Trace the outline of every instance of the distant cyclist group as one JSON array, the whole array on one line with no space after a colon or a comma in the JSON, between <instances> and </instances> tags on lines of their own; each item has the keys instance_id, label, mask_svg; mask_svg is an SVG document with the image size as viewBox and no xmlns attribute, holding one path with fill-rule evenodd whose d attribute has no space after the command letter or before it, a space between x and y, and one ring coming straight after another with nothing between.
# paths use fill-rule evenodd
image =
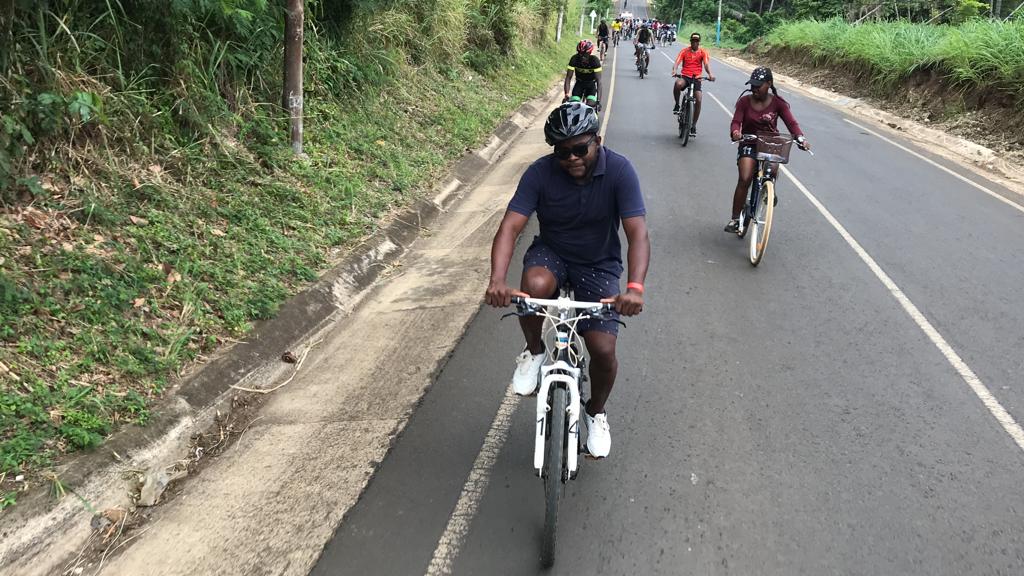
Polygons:
<instances>
[{"instance_id":1,"label":"distant cyclist group","mask_svg":"<svg viewBox=\"0 0 1024 576\"><path fill-rule=\"evenodd\" d=\"M632 316L643 311L645 281L650 253L643 200L637 174L629 160L605 147L599 134L602 63L609 41L633 40L637 65L644 75L656 40L675 36L675 26L652 20L617 18L610 26L602 19L596 34L597 45L586 38L578 43L564 78L564 102L550 114L543 129L552 153L536 161L523 175L492 244L490 283L484 300L494 306L509 306L514 296L553 299L564 286L571 285L577 300L611 302L617 314ZM787 102L778 94L770 68L756 67L746 83L749 87L737 98L729 134L736 143L738 176L726 232L741 233L740 215L760 159L749 135L778 134L777 121L781 118L801 148L810 147ZM579 328L592 359L590 367L591 396L584 409L588 454L600 458L609 455L611 440L605 409L619 366L616 358L617 318L581 321ZM696 136L702 98L702 75L714 82L709 53L701 47L701 35L694 32L675 58L672 69L673 113L680 113L680 94L692 94L693 112L688 136ZM535 393L547 352L538 318L521 318L526 345L517 358L512 383L514 392L523 396ZM516 239L536 212L540 230L525 254L519 291L508 286L507 275ZM624 270L619 237L620 225L628 242L628 262ZM627 271L626 292L619 291L622 271ZM771 179L777 171L768 170Z\"/></svg>"}]
</instances>

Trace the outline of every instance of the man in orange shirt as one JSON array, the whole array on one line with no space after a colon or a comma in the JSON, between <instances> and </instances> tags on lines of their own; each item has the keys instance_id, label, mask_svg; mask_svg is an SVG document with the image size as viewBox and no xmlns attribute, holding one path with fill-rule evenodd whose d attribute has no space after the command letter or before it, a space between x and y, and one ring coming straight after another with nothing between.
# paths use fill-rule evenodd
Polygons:
<instances>
[{"instance_id":1,"label":"man in orange shirt","mask_svg":"<svg viewBox=\"0 0 1024 576\"><path fill-rule=\"evenodd\" d=\"M695 32L690 36L690 46L682 49L675 60L672 71L673 77L681 66L681 78L676 81L673 88L675 106L673 112L678 114L680 107L679 101L681 93L690 83L694 83L694 94L695 98L694 115L690 133L691 137L696 135L696 126L700 115L702 100L702 87L701 80L702 70L707 72L708 79L714 83L715 78L709 67L710 58L706 50L700 47L701 35Z\"/></svg>"}]
</instances>

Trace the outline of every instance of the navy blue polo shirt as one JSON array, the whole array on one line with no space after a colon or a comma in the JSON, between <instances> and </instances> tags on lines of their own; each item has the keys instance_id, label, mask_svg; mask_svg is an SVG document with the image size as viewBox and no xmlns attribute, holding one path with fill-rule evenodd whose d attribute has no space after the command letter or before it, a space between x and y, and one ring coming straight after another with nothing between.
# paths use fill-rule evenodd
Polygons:
<instances>
[{"instance_id":1,"label":"navy blue polo shirt","mask_svg":"<svg viewBox=\"0 0 1024 576\"><path fill-rule=\"evenodd\" d=\"M531 164L522 177L507 209L529 217L536 212L540 227L540 239L567 263L587 265L619 275L622 271L621 245L618 233L621 219L645 215L646 211L636 171L625 157L601 146L590 182L579 184L562 168L552 153Z\"/></svg>"}]
</instances>

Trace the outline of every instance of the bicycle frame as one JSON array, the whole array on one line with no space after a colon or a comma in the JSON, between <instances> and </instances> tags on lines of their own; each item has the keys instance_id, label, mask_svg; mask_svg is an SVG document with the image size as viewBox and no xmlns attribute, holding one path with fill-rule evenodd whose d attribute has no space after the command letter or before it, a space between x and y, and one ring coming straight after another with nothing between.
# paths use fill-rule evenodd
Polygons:
<instances>
[{"instance_id":1,"label":"bicycle frame","mask_svg":"<svg viewBox=\"0 0 1024 576\"><path fill-rule=\"evenodd\" d=\"M537 394L534 467L540 477L543 473L545 459L546 425L551 408L548 398L553 387L562 387L567 389L569 396L567 427L568 431L566 469L569 478L575 478L579 464L580 416L582 408L580 384L582 374L581 365L581 340L576 328L578 322L596 315L598 310L607 305L600 303L574 301L564 294L555 300L524 298L524 302L533 306L542 306L548 308L535 314L545 318L545 335L554 333L553 346L548 347L551 361L541 368L541 381Z\"/></svg>"},{"instance_id":2,"label":"bicycle frame","mask_svg":"<svg viewBox=\"0 0 1024 576\"><path fill-rule=\"evenodd\" d=\"M766 180L774 178L774 173L772 169L772 163L766 159L758 159L756 173L751 185L751 189L746 206L741 214L739 225L741 234L754 218L756 209L763 189L763 185Z\"/></svg>"}]
</instances>

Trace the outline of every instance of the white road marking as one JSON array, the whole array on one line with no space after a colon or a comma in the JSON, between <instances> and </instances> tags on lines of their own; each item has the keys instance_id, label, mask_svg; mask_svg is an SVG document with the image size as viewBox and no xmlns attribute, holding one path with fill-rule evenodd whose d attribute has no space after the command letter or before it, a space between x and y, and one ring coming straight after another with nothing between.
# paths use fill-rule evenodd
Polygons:
<instances>
[{"instance_id":1,"label":"white road marking","mask_svg":"<svg viewBox=\"0 0 1024 576\"><path fill-rule=\"evenodd\" d=\"M607 105L604 109L602 123L599 133L599 137L604 141L610 119L615 86L617 59L617 50L612 50L612 67L611 78L608 91L608 101Z\"/></svg>"},{"instance_id":2,"label":"white road marking","mask_svg":"<svg viewBox=\"0 0 1024 576\"><path fill-rule=\"evenodd\" d=\"M512 415L518 403L518 398L510 384L470 472L459 499L436 548L426 573L427 576L448 575L452 573L454 562L460 551L472 520L476 513L490 479L491 470L508 435Z\"/></svg>"},{"instance_id":3,"label":"white road marking","mask_svg":"<svg viewBox=\"0 0 1024 576\"><path fill-rule=\"evenodd\" d=\"M996 199L1010 206L1019 211L1024 212L1024 205L1016 203L988 188L971 180L952 170L926 157L921 154L902 145L875 131L861 125L848 119L844 118L844 121L870 134L875 136L892 145L920 159L970 185Z\"/></svg>"},{"instance_id":4,"label":"white road marking","mask_svg":"<svg viewBox=\"0 0 1024 576\"><path fill-rule=\"evenodd\" d=\"M730 118L733 116L733 112L728 109L717 97L710 93L707 93L722 109Z\"/></svg>"},{"instance_id":5,"label":"white road marking","mask_svg":"<svg viewBox=\"0 0 1024 576\"><path fill-rule=\"evenodd\" d=\"M925 316L859 243L811 192L796 178L788 168L782 166L781 171L804 195L826 219L876 276L941 353L1002 427L1016 443L1020 449L1024 450L1024 431L1009 413L998 401L983 382L963 360ZM726 114L731 115L730 111L716 98L712 96Z\"/></svg>"}]
</instances>

